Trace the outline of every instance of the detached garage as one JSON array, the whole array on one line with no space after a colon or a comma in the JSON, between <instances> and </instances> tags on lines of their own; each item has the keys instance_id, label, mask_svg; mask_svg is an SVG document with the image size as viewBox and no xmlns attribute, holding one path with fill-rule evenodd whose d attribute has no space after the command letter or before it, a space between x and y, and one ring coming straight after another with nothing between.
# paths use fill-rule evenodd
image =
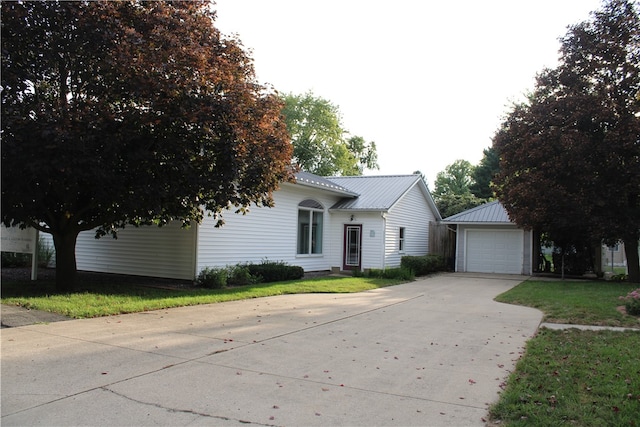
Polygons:
<instances>
[{"instance_id":1,"label":"detached garage","mask_svg":"<svg viewBox=\"0 0 640 427\"><path fill-rule=\"evenodd\" d=\"M499 202L494 201L446 218L442 221L456 230L456 249L455 272L472 272L532 275L532 232L521 229L515 223L511 222L505 209Z\"/></svg>"}]
</instances>

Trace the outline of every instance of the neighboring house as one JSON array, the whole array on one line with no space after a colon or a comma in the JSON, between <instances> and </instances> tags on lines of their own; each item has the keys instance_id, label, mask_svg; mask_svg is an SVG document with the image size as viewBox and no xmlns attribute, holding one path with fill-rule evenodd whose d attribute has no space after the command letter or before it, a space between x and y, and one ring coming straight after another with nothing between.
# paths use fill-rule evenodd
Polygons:
<instances>
[{"instance_id":1,"label":"neighboring house","mask_svg":"<svg viewBox=\"0 0 640 427\"><path fill-rule=\"evenodd\" d=\"M623 242L620 241L616 244L612 246L602 245L601 252L601 260L602 264L601 266L603 271L614 271L614 267L626 267L628 272L628 267L625 247ZM640 244L639 246L639 257L640 255Z\"/></svg>"},{"instance_id":2,"label":"neighboring house","mask_svg":"<svg viewBox=\"0 0 640 427\"><path fill-rule=\"evenodd\" d=\"M507 212L498 201L493 201L446 218L441 222L456 227L456 251L455 272L474 272L531 275L533 270L533 232L523 230L510 220Z\"/></svg>"},{"instance_id":3,"label":"neighboring house","mask_svg":"<svg viewBox=\"0 0 640 427\"><path fill-rule=\"evenodd\" d=\"M429 223L442 220L421 175L335 177L326 178L300 171L295 183L282 183L280 189L273 194L275 206L270 208L252 206L246 215L236 214L232 211L224 211L225 225L216 229L213 217L206 217L202 223L183 230L177 222L163 227L128 227L120 231L117 239L106 237L95 239L93 230L79 234L76 248L77 268L81 270L192 280L205 267L220 267L248 262L259 263L264 260L279 261L303 267L305 271L347 270L398 267L403 255L426 255L429 251Z\"/></svg>"}]
</instances>

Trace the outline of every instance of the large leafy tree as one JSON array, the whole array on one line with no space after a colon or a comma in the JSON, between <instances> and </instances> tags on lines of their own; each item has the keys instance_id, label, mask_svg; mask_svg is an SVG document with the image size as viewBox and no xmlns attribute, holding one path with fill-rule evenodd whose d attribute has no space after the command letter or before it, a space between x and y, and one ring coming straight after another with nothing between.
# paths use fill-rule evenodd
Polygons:
<instances>
[{"instance_id":1,"label":"large leafy tree","mask_svg":"<svg viewBox=\"0 0 640 427\"><path fill-rule=\"evenodd\" d=\"M472 194L481 199L489 199L494 198L492 186L493 180L499 169L499 157L494 148L492 147L488 147L483 150L483 156L479 164L474 167L471 176L473 181L469 188Z\"/></svg>"},{"instance_id":2,"label":"large leafy tree","mask_svg":"<svg viewBox=\"0 0 640 427\"><path fill-rule=\"evenodd\" d=\"M445 218L463 211L483 204L486 201L477 197L471 192L471 187L474 183L472 176L473 175L474 167L469 161L460 159L444 168L446 169L437 173L433 193L435 202L441 214Z\"/></svg>"},{"instance_id":3,"label":"large leafy tree","mask_svg":"<svg viewBox=\"0 0 640 427\"><path fill-rule=\"evenodd\" d=\"M472 176L473 166L469 161L460 159L449 165L444 170L437 173L434 185L434 195L438 196L446 194L456 194L461 195L470 193L470 187L473 182Z\"/></svg>"},{"instance_id":4,"label":"large leafy tree","mask_svg":"<svg viewBox=\"0 0 640 427\"><path fill-rule=\"evenodd\" d=\"M494 147L500 155L500 170L495 182L498 195L512 218L520 225L547 233L550 239L567 246L584 241L587 234L594 242L624 240L629 267L630 281L639 282L638 240L640 236L640 105L638 97L640 86L640 20L635 2L623 0L610 0L587 21L570 27L566 35L561 39L560 62L557 68L544 70L538 75L535 89L526 102L515 106L494 137Z\"/></svg>"},{"instance_id":5,"label":"large leafy tree","mask_svg":"<svg viewBox=\"0 0 640 427\"><path fill-rule=\"evenodd\" d=\"M301 168L307 171L321 176L342 175L346 176L355 175L361 175L365 169L378 169L377 154L375 142L366 142L361 136L349 136L342 124L339 108L327 100L316 96L311 91L301 95L290 94L282 95L285 105L283 112L292 140L294 162Z\"/></svg>"},{"instance_id":6,"label":"large leafy tree","mask_svg":"<svg viewBox=\"0 0 640 427\"><path fill-rule=\"evenodd\" d=\"M226 207L241 211L251 204L272 205L271 193L282 181L290 178L291 147L278 96L256 82L251 59L243 50L238 40L223 38L214 25L215 16L208 1L171 2L109 1L87 2L2 2L2 221L7 225L31 226L53 235L57 264L58 289L73 289L76 274L75 241L80 232L97 228L97 236L113 233L126 225L163 224L171 220L200 221L207 209L219 216Z\"/></svg>"}]
</instances>

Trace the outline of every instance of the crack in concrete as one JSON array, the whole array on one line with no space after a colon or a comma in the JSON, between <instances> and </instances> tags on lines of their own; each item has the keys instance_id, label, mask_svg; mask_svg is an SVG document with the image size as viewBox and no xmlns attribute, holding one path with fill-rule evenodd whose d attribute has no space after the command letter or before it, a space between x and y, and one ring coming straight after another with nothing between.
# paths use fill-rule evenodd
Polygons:
<instances>
[{"instance_id":1,"label":"crack in concrete","mask_svg":"<svg viewBox=\"0 0 640 427\"><path fill-rule=\"evenodd\" d=\"M157 403L147 402L137 399L135 399L122 393L117 392L106 387L100 387L102 390L113 394L124 399L140 404L168 411L168 412L188 414L195 415L201 417L209 418L227 421L236 421L240 423L270 427L277 427L277 425L260 423L246 420L217 415L214 415L196 411L189 409L184 409L167 407Z\"/></svg>"}]
</instances>

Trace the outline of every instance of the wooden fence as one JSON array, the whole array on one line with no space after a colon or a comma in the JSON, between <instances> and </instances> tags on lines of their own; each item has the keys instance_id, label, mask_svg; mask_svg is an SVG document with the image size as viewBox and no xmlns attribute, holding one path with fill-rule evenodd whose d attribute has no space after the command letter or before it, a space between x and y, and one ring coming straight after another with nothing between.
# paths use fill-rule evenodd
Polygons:
<instances>
[{"instance_id":1,"label":"wooden fence","mask_svg":"<svg viewBox=\"0 0 640 427\"><path fill-rule=\"evenodd\" d=\"M454 271L455 267L456 231L454 226L441 223L430 222L429 227L429 253L441 255L444 259L447 267L448 268Z\"/></svg>"}]
</instances>

